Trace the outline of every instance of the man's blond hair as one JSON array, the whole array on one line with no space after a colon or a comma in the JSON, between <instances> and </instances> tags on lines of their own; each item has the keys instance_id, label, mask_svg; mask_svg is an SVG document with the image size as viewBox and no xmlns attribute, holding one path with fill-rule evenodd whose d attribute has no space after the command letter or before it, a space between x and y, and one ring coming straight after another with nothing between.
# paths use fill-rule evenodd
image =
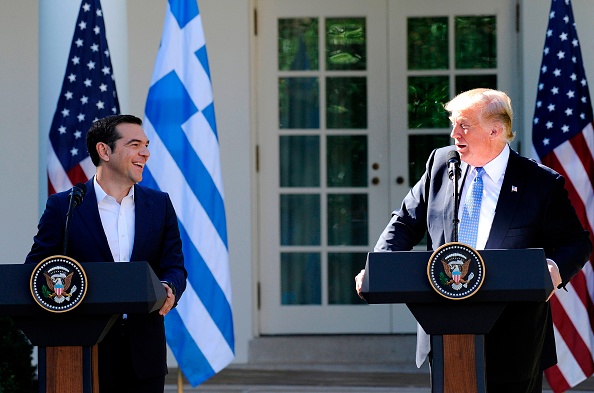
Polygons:
<instances>
[{"instance_id":1,"label":"man's blond hair","mask_svg":"<svg viewBox=\"0 0 594 393\"><path fill-rule=\"evenodd\" d=\"M477 88L459 94L443 106L449 113L471 109L475 109L480 111L482 120L499 122L503 126L504 130L502 137L506 142L510 142L516 137L512 127L513 121L513 112L511 104L511 100L507 94L501 91L497 90L481 88Z\"/></svg>"}]
</instances>

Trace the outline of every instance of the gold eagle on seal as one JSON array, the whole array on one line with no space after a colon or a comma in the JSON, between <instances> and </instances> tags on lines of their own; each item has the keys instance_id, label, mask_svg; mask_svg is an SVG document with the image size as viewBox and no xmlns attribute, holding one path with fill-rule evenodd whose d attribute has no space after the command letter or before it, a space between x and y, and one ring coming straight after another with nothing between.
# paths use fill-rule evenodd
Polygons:
<instances>
[{"instance_id":1,"label":"gold eagle on seal","mask_svg":"<svg viewBox=\"0 0 594 393\"><path fill-rule=\"evenodd\" d=\"M450 280L445 283L445 285L460 284L465 284L469 281L465 280L466 275L467 276L471 260L468 259L462 263L454 264L449 264L442 260L443 267L445 272L447 276Z\"/></svg>"},{"instance_id":2,"label":"gold eagle on seal","mask_svg":"<svg viewBox=\"0 0 594 393\"><path fill-rule=\"evenodd\" d=\"M61 275L57 275L51 276L47 273L43 273L46 279L46 282L49 288L53 292L49 295L50 299L55 297L54 301L58 303L62 303L64 301L64 297L69 297L73 295L67 292L71 285L72 278L74 273L70 272L67 276ZM73 293L76 289L76 287L73 287Z\"/></svg>"}]
</instances>

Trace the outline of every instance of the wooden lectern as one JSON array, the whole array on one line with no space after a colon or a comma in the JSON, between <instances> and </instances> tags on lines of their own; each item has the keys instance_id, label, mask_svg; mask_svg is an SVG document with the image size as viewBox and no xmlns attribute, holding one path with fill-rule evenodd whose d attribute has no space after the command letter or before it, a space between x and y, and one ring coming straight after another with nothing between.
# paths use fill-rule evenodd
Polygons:
<instances>
[{"instance_id":1,"label":"wooden lectern","mask_svg":"<svg viewBox=\"0 0 594 393\"><path fill-rule=\"evenodd\" d=\"M0 301L0 314L12 317L17 325L34 345L38 347L38 359L39 391L48 393L67 392L99 393L98 376L97 345L102 339L120 315L126 313L148 313L160 309L166 298L166 291L147 262L131 262L123 263L103 262L81 263L86 274L88 283L87 293L80 305L70 311L62 313L52 313L40 307L34 300L30 290L30 279L36 264L18 264L0 265L0 276L6 278L3 287L3 295Z\"/></svg>"},{"instance_id":2,"label":"wooden lectern","mask_svg":"<svg viewBox=\"0 0 594 393\"><path fill-rule=\"evenodd\" d=\"M543 249L520 249L515 250L483 250L479 252L485 264L485 277L482 287L471 297L459 300L448 299L438 294L431 286L427 273L427 264L433 252L427 251L392 252L374 252L368 254L362 291L362 295L369 304L405 303L424 330L431 335L432 363L431 384L433 393L486 393L484 335L489 332L508 302L527 301L546 301L554 290Z\"/></svg>"}]
</instances>

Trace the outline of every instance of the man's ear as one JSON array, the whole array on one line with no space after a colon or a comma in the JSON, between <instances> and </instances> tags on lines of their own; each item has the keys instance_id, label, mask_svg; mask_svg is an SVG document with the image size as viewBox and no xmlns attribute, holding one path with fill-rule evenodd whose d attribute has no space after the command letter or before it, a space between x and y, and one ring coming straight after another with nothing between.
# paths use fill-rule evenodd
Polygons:
<instances>
[{"instance_id":1,"label":"man's ear","mask_svg":"<svg viewBox=\"0 0 594 393\"><path fill-rule=\"evenodd\" d=\"M492 122L491 129L489 134L489 138L494 139L502 134L503 130L503 126L502 124L498 122L494 122L493 124Z\"/></svg>"},{"instance_id":2,"label":"man's ear","mask_svg":"<svg viewBox=\"0 0 594 393\"><path fill-rule=\"evenodd\" d=\"M109 161L110 157L111 149L108 145L102 142L98 142L96 145L96 149L100 159L103 161Z\"/></svg>"}]
</instances>

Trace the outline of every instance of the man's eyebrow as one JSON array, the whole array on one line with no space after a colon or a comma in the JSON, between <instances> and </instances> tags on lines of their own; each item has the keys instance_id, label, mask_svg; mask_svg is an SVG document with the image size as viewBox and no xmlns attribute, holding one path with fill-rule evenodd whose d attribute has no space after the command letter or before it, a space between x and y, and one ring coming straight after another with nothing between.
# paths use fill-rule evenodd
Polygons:
<instances>
[{"instance_id":1,"label":"man's eyebrow","mask_svg":"<svg viewBox=\"0 0 594 393\"><path fill-rule=\"evenodd\" d=\"M139 139L133 138L135 139L131 139L126 142L125 145L129 145L135 143L143 143L143 141ZM148 145L150 141L148 140L146 140L146 144Z\"/></svg>"}]
</instances>

